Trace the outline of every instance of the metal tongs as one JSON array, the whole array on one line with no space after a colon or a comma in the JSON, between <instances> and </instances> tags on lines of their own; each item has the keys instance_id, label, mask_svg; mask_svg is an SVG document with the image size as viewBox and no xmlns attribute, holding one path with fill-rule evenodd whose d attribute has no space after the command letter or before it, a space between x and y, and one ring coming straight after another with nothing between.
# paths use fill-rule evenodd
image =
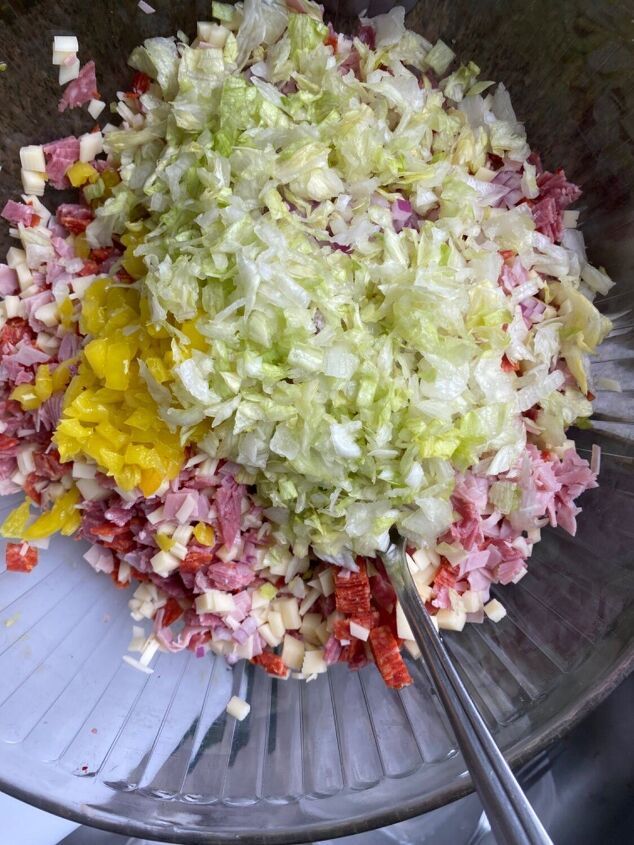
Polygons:
<instances>
[{"instance_id":1,"label":"metal tongs","mask_svg":"<svg viewBox=\"0 0 634 845\"><path fill-rule=\"evenodd\" d=\"M461 751L497 842L501 845L546 845L552 842L496 744L468 691L465 687L416 589L405 555L405 541L397 536L393 536L391 546L381 556L404 613L444 707Z\"/></svg>"}]
</instances>

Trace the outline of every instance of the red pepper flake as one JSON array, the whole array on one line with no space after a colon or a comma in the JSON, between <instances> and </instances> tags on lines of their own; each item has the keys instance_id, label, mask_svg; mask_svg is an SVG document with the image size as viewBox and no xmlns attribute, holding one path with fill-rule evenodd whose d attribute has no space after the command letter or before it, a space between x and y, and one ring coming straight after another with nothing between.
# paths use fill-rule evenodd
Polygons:
<instances>
[{"instance_id":1,"label":"red pepper flake","mask_svg":"<svg viewBox=\"0 0 634 845\"><path fill-rule=\"evenodd\" d=\"M38 563L38 551L30 546L26 542L20 543L8 543L6 550L6 563L8 571L19 572L30 572Z\"/></svg>"},{"instance_id":2,"label":"red pepper flake","mask_svg":"<svg viewBox=\"0 0 634 845\"><path fill-rule=\"evenodd\" d=\"M265 652L252 658L252 663L262 666L269 675L284 678L288 677L289 671L288 667L283 662L281 657L270 652Z\"/></svg>"},{"instance_id":3,"label":"red pepper flake","mask_svg":"<svg viewBox=\"0 0 634 845\"><path fill-rule=\"evenodd\" d=\"M398 642L389 629L385 626L372 629L370 633L369 642L377 666L387 686L394 689L400 689L411 684L412 679L400 653Z\"/></svg>"}]
</instances>

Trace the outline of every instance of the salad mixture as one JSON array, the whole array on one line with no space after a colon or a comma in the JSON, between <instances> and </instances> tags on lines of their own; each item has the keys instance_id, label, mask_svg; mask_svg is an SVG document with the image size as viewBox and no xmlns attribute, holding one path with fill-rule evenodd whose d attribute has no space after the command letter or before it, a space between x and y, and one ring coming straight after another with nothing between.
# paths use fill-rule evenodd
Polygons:
<instances>
[{"instance_id":1,"label":"salad mixture","mask_svg":"<svg viewBox=\"0 0 634 845\"><path fill-rule=\"evenodd\" d=\"M0 493L27 493L2 526L8 570L29 572L55 531L90 543L85 560L120 587L136 586L129 605L136 623L128 662L147 673L155 652L187 649L253 661L274 676L311 679L338 661L357 669L373 660L390 687L412 682L400 649L418 653L378 555L394 526L408 539L408 561L421 596L440 628L456 630L506 613L490 586L520 581L545 524L575 533L578 495L597 484L598 450L589 466L565 432L592 412L587 359L611 328L591 302L613 283L588 263L572 204L582 193L560 170L548 171L530 148L504 86L481 80L475 63L457 66L450 48L405 29L402 8L361 23L352 37L323 22L322 8L307 0L247 0L234 6L213 2L214 22L199 22L196 37L152 37L130 55L131 84L104 113L93 61L81 65L74 36L56 37L53 58L65 86L59 111L87 106L86 134L21 149L24 195L1 210L16 241L0 270L1 313L0 350ZM53 190L73 187L76 200L56 205Z\"/></svg>"}]
</instances>

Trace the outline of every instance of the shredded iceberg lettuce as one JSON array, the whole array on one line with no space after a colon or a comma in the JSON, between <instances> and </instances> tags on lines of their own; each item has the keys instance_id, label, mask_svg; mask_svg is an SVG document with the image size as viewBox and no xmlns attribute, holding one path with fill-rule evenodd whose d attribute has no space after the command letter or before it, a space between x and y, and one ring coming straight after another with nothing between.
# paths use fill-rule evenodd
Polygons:
<instances>
[{"instance_id":1,"label":"shredded iceberg lettuce","mask_svg":"<svg viewBox=\"0 0 634 845\"><path fill-rule=\"evenodd\" d=\"M171 336L171 376L160 384L146 374L164 420L212 455L243 466L261 502L277 518L276 538L302 556L310 547L322 559L344 561L382 549L392 524L416 544L433 546L455 519L450 500L457 472L472 467L496 477L518 462L535 430L543 448L562 446L565 426L588 411L584 358L606 334L609 326L579 289L572 249L543 235L529 203L539 197L539 174L505 88L478 81L479 68L470 62L439 82L455 55L442 41L433 46L405 28L401 8L364 23L373 38L331 37L316 4L247 0L234 8L214 2L215 16L227 25L225 47L152 38L134 52L130 63L157 82L142 99L142 120L106 134L106 147L123 178L87 230L90 242L101 246L132 217L143 218L146 233L136 252L148 270L139 281L154 328ZM517 485L498 482L491 499L504 514L520 505ZM585 263L582 276L592 291L606 291L608 278ZM563 356L572 378L555 366ZM523 415L535 408L528 429Z\"/></svg>"}]
</instances>

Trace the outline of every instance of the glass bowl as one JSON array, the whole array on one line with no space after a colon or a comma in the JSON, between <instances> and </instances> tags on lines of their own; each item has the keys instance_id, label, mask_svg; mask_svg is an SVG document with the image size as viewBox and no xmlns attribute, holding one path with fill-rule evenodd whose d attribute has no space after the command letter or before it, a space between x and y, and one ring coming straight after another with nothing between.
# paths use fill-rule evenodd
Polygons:
<instances>
[{"instance_id":1,"label":"glass bowl","mask_svg":"<svg viewBox=\"0 0 634 845\"><path fill-rule=\"evenodd\" d=\"M229 669L219 660L160 654L153 676L138 673L121 662L131 632L125 596L84 564L78 544L57 537L30 576L0 573L0 788L43 809L128 835L182 842L290 843L348 834L403 819L455 799L472 786L422 664L410 663L415 685L399 693L388 691L373 667L356 674L339 667L310 684L276 682L250 665ZM585 495L577 538L550 531L533 555L528 576L518 585L498 590L509 613L499 625L474 626L446 639L467 684L501 747L514 765L530 758L594 707L631 668L633 659L634 488L632 302L634 295L634 65L631 60L632 18L629 2L521 0L423 0L409 14L409 24L432 38L442 35L462 57L477 60L485 77L506 82L518 113L547 166L560 166L585 189L580 206L590 254L619 284L601 306L616 324L594 363L595 376L619 378L624 392L598 391L593 429L577 434L581 451L598 442L603 448L600 488ZM19 192L18 147L90 128L84 110L59 116L56 107L59 91L50 61L52 34L77 33L83 59L95 58L103 96L110 97L127 78L125 56L145 37L190 29L209 14L209 2L153 1L157 13L145 16L134 3L117 0L15 0L0 3L1 60L9 66L0 77L2 124L0 202ZM225 704L236 693L252 702L251 715L241 724L225 716ZM360 9L351 4L333 10L337 25ZM370 12L384 11L386 4L370 4ZM16 503L3 499L2 514Z\"/></svg>"}]
</instances>

